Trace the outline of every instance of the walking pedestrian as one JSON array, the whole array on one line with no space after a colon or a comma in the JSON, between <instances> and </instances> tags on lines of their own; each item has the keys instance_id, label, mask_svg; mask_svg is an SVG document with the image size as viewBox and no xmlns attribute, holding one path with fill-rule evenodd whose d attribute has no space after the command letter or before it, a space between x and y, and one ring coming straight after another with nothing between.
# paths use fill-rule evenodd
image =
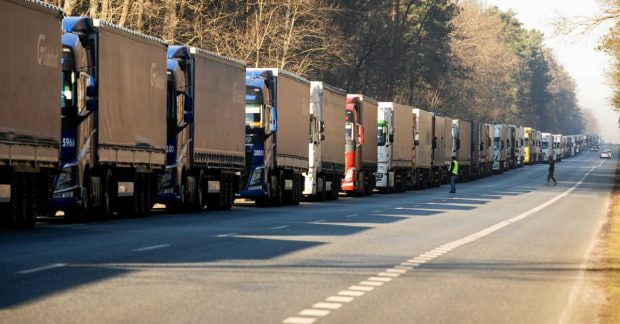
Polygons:
<instances>
[{"instance_id":1,"label":"walking pedestrian","mask_svg":"<svg viewBox=\"0 0 620 324\"><path fill-rule=\"evenodd\" d=\"M554 176L555 163L553 158L551 156L549 159L549 166L547 180L547 184L549 184L550 180L553 180L555 186L556 184L557 186L557 182Z\"/></svg>"},{"instance_id":2,"label":"walking pedestrian","mask_svg":"<svg viewBox=\"0 0 620 324\"><path fill-rule=\"evenodd\" d=\"M457 162L456 156L453 156L451 165L449 171L451 178L451 189L449 193L456 193L456 182L459 170L458 160Z\"/></svg>"}]
</instances>

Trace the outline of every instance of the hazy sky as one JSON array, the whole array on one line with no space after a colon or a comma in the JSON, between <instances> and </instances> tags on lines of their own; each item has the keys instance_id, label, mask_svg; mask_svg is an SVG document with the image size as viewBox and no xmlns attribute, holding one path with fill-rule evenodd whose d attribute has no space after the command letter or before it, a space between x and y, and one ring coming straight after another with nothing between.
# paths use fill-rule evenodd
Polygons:
<instances>
[{"instance_id":1,"label":"hazy sky","mask_svg":"<svg viewBox=\"0 0 620 324\"><path fill-rule=\"evenodd\" d=\"M555 36L553 22L562 16L566 17L593 16L600 12L600 7L597 0L486 0L487 4L497 6L503 10L512 9L523 24L525 28L541 30L545 35L545 42L548 47L552 48L558 60L568 71L577 82L579 103L581 107L591 109L599 121L600 133L608 140L620 142L620 132L618 128L618 113L613 112L608 100L613 95L606 77L605 72L610 60L605 54L595 50L600 38L607 30L608 26L602 27L586 35Z\"/></svg>"}]
</instances>

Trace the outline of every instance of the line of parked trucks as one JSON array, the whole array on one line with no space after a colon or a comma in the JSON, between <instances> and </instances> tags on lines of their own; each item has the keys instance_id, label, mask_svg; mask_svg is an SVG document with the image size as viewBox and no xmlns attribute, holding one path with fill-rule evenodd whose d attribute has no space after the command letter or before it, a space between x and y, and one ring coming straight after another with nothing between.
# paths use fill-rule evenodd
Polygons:
<instances>
[{"instance_id":1,"label":"line of parked trucks","mask_svg":"<svg viewBox=\"0 0 620 324\"><path fill-rule=\"evenodd\" d=\"M110 217L116 213L137 217L147 215L155 203L164 203L169 210L186 211L230 209L236 198L251 199L259 206L296 205L303 199L319 201L338 199L340 193L356 196L434 187L446 182L452 156L458 157L461 181L468 181L525 165L574 156L594 143L596 136L547 134L531 128L458 119L392 102L379 102L362 94L350 94L320 81L311 81L277 68L246 68L245 63L192 47L179 46L96 19L84 17L64 17L61 9L38 1L0 0L0 43L9 45L0 52L0 98L0 218L6 226L33 227L37 215L47 215L62 211L67 219L79 220L96 215Z\"/></svg>"}]
</instances>

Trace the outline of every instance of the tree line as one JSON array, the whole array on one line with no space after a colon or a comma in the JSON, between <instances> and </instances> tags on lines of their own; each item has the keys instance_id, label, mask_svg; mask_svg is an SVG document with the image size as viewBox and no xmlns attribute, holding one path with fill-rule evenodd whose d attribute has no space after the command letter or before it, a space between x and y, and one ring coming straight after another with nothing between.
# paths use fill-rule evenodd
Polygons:
<instances>
[{"instance_id":1,"label":"tree line","mask_svg":"<svg viewBox=\"0 0 620 324\"><path fill-rule=\"evenodd\" d=\"M249 66L282 68L311 79L323 80L350 93L360 92L382 101L395 101L458 118L474 119L486 122L519 124L557 133L574 134L582 132L591 116L577 105L575 82L543 43L543 36L539 31L525 29L513 12L487 6L474 0L313 0L53 0L48 1L63 8L68 15L85 15L106 20L125 27L160 37L168 42L199 47L245 61Z\"/></svg>"}]
</instances>

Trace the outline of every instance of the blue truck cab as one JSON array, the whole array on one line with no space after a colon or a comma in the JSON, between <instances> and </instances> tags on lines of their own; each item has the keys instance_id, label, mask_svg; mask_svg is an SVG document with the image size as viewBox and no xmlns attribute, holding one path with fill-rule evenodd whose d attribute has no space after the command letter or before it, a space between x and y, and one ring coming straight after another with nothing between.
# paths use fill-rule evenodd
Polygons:
<instances>
[{"instance_id":1,"label":"blue truck cab","mask_svg":"<svg viewBox=\"0 0 620 324\"><path fill-rule=\"evenodd\" d=\"M262 202L270 198L270 192L269 171L273 165L276 147L277 125L277 114L276 109L277 105L276 88L277 79L270 70L246 70L246 118L245 126L246 130L245 151L246 170L240 192L237 196L241 198L247 198Z\"/></svg>"},{"instance_id":2,"label":"blue truck cab","mask_svg":"<svg viewBox=\"0 0 620 324\"><path fill-rule=\"evenodd\" d=\"M194 81L194 60L187 46L169 46L167 56L167 80L166 137L167 142L166 149L166 169L160 180L158 201L175 207L186 202L185 190L188 184L184 179L183 170L192 165L193 151L193 145L187 145L194 136L193 111Z\"/></svg>"},{"instance_id":3,"label":"blue truck cab","mask_svg":"<svg viewBox=\"0 0 620 324\"><path fill-rule=\"evenodd\" d=\"M87 203L86 191L80 182L81 178L79 164L89 160L95 160L94 150L90 149L90 145L95 145L97 114L97 40L96 36L97 32L90 18L82 17L68 17L63 20L62 50L61 115L60 168L53 184L53 198L50 204L55 207L65 208L72 208ZM86 145L80 145L78 138L78 130L81 126L85 130L90 130Z\"/></svg>"}]
</instances>

